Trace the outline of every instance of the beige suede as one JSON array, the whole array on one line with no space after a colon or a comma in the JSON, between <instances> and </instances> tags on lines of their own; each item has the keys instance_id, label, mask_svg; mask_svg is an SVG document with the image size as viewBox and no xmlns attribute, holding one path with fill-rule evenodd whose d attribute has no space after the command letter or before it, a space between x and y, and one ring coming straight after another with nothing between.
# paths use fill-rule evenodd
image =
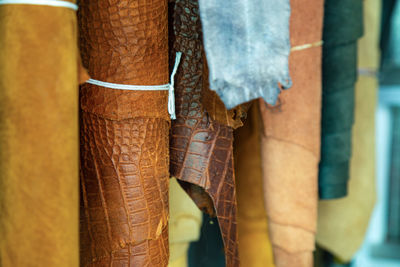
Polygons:
<instances>
[{"instance_id":1,"label":"beige suede","mask_svg":"<svg viewBox=\"0 0 400 267\"><path fill-rule=\"evenodd\" d=\"M190 243L198 240L200 236L200 230L202 222L202 214L201 212L192 200L180 186L175 178L170 178L170 189L169 193L170 209L169 232L170 255L168 267L183 267L187 266L187 255Z\"/></svg>"},{"instance_id":2,"label":"beige suede","mask_svg":"<svg viewBox=\"0 0 400 267\"><path fill-rule=\"evenodd\" d=\"M187 254L183 254L180 258L178 258L173 261L170 260L168 266L169 267L186 267L188 264L188 258ZM170 247L171 250L174 247Z\"/></svg>"},{"instance_id":3,"label":"beige suede","mask_svg":"<svg viewBox=\"0 0 400 267\"><path fill-rule=\"evenodd\" d=\"M289 253L284 250L275 247L274 252L275 257L279 259L279 262L280 266L285 267L309 266L313 266L313 256L311 253L307 252L297 253L295 254Z\"/></svg>"}]
</instances>

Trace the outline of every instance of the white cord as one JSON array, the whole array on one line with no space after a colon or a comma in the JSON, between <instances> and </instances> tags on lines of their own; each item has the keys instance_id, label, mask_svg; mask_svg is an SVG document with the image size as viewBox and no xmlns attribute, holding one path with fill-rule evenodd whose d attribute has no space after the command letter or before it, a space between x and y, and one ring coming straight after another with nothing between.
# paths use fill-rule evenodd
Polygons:
<instances>
[{"instance_id":1,"label":"white cord","mask_svg":"<svg viewBox=\"0 0 400 267\"><path fill-rule=\"evenodd\" d=\"M45 0L0 0L0 5L13 4L18 4L37 5L51 6L58 7L62 7L69 8L76 11L77 9L78 11L78 5L77 5L74 3L69 2L65 1Z\"/></svg>"},{"instance_id":2,"label":"white cord","mask_svg":"<svg viewBox=\"0 0 400 267\"><path fill-rule=\"evenodd\" d=\"M150 91L167 90L169 91L168 100L168 111L172 119L176 119L175 108L174 84L174 78L178 68L181 58L182 53L177 51L176 55L174 67L170 77L170 83L162 85L134 85L120 84L105 82L93 79L89 79L86 83L108 88L113 89L123 90L144 91Z\"/></svg>"},{"instance_id":3,"label":"white cord","mask_svg":"<svg viewBox=\"0 0 400 267\"><path fill-rule=\"evenodd\" d=\"M295 46L291 48L291 51L297 51L304 50L310 48L319 46L323 45L323 41L322 40L314 43L306 44Z\"/></svg>"},{"instance_id":4,"label":"white cord","mask_svg":"<svg viewBox=\"0 0 400 267\"><path fill-rule=\"evenodd\" d=\"M112 89L127 90L133 90L131 91L138 90L148 91L165 90L169 90L169 88L170 84L160 85L153 85L155 86L150 85L140 86L134 85L120 84L105 82L93 79L90 79L85 82L87 83L95 85Z\"/></svg>"}]
</instances>

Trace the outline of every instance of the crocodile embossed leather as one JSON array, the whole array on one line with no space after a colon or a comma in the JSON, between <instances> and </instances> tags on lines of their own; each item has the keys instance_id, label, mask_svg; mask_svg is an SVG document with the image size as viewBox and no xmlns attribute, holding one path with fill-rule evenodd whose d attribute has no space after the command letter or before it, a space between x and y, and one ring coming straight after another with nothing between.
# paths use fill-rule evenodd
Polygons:
<instances>
[{"instance_id":1,"label":"crocodile embossed leather","mask_svg":"<svg viewBox=\"0 0 400 267\"><path fill-rule=\"evenodd\" d=\"M81 117L81 266L168 266L168 226L169 142L168 138L170 123L168 112L168 91L131 91L111 89L85 83L80 89ZM147 1L110 1L106 0L92 1L80 1L80 8L78 13L80 30L80 44L83 62L91 78L111 83L141 85L159 85L168 83L168 35L167 2L163 0Z\"/></svg>"},{"instance_id":2,"label":"crocodile embossed leather","mask_svg":"<svg viewBox=\"0 0 400 267\"><path fill-rule=\"evenodd\" d=\"M174 34L173 51L182 51L182 60L176 78L175 86L177 119L172 122L172 134L170 142L171 163L170 168L171 174L178 178L186 190L200 208L209 213L217 216L224 242L227 266L239 266L238 255L236 221L236 200L233 167L233 128L213 120L203 108L201 98L203 87L204 71L203 50L201 26L197 0L176 0L173 14Z\"/></svg>"}]
</instances>

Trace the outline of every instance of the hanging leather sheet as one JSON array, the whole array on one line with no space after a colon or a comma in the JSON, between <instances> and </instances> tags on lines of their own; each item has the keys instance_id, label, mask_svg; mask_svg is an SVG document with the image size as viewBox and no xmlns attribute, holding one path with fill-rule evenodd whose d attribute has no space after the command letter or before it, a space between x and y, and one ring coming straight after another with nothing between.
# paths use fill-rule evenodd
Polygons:
<instances>
[{"instance_id":1,"label":"hanging leather sheet","mask_svg":"<svg viewBox=\"0 0 400 267\"><path fill-rule=\"evenodd\" d=\"M359 77L355 89L355 121L352 132L352 157L350 163L350 178L348 186L348 194L346 198L331 200L320 200L318 210L318 229L316 238L319 245L333 253L337 257L346 262L351 261L354 255L362 245L368 226L376 198L375 185L376 166L375 157L375 108L377 101L377 89L378 83L376 73L379 63L379 54L378 45L379 41L381 5L380 1L370 0L364 0L364 21L365 33L358 43L358 61Z\"/></svg>"},{"instance_id":2,"label":"hanging leather sheet","mask_svg":"<svg viewBox=\"0 0 400 267\"><path fill-rule=\"evenodd\" d=\"M76 14L74 10L64 7L32 5L0 5L0 233L0 266L79 266L78 233L78 186L79 182L78 169L78 71L77 64L79 57L77 42Z\"/></svg>"},{"instance_id":3,"label":"hanging leather sheet","mask_svg":"<svg viewBox=\"0 0 400 267\"><path fill-rule=\"evenodd\" d=\"M339 1L325 0L325 12L323 34L324 45L323 50L323 93L321 147L321 160L319 174L319 198L324 199L340 198L347 195L347 184L349 177L349 167L351 155L351 139L352 135L351 131L354 120L354 88L357 77L356 69L357 67L357 40L362 34L362 0L341 0Z\"/></svg>"},{"instance_id":4,"label":"hanging leather sheet","mask_svg":"<svg viewBox=\"0 0 400 267\"><path fill-rule=\"evenodd\" d=\"M200 12L204 34L204 46L210 70L209 80L211 89L215 91L220 97L227 109L231 109L238 105L260 97L270 104L275 104L281 88L289 88L291 84L288 67L288 58L290 51L289 32L290 0L275 1L269 0L231 0L228 5L224 1L214 0L199 0Z\"/></svg>"},{"instance_id":5,"label":"hanging leather sheet","mask_svg":"<svg viewBox=\"0 0 400 267\"><path fill-rule=\"evenodd\" d=\"M227 266L238 266L238 258L236 223L236 211L235 188L233 168L233 132L232 128L213 120L202 107L201 94L203 89L204 69L202 37L201 26L197 1L193 0L176 0L173 17L174 33L173 51L182 51L182 60L176 78L175 86L177 119L172 123L172 134L170 142L171 164L170 168L171 174L179 179L186 190L200 208L210 214L218 217L225 246L226 260Z\"/></svg>"},{"instance_id":6,"label":"hanging leather sheet","mask_svg":"<svg viewBox=\"0 0 400 267\"><path fill-rule=\"evenodd\" d=\"M290 90L282 92L275 107L267 106L261 99L260 106L264 129L264 134L262 138L262 153L264 188L264 194L271 241L273 248L275 263L276 267L311 267L317 216L317 193L318 167L320 148L321 89L321 44L290 52L289 65L293 86ZM303 1L299 0L291 0L292 12L290 26L291 39L292 47L296 49L307 44L317 44L321 40L322 34L323 2L316 0Z\"/></svg>"},{"instance_id":7,"label":"hanging leather sheet","mask_svg":"<svg viewBox=\"0 0 400 267\"><path fill-rule=\"evenodd\" d=\"M110 89L86 83L80 90L81 116L81 266L168 266L168 205L169 163L168 136L170 123L167 108L168 91L131 91ZM167 2L163 0L149 1L122 1L116 2L104 0L94 1L85 0L80 2L79 20L81 53L83 61L93 79L114 83L136 85L162 85L168 83L168 35Z\"/></svg>"},{"instance_id":8,"label":"hanging leather sheet","mask_svg":"<svg viewBox=\"0 0 400 267\"><path fill-rule=\"evenodd\" d=\"M261 123L258 104L258 100L252 106L249 111L249 115L243 127L237 129L234 133L234 150L235 166L236 184L238 208L238 228L240 260L242 266L263 267L274 267L271 243L269 239L267 218L263 198L263 193L261 161Z\"/></svg>"}]
</instances>

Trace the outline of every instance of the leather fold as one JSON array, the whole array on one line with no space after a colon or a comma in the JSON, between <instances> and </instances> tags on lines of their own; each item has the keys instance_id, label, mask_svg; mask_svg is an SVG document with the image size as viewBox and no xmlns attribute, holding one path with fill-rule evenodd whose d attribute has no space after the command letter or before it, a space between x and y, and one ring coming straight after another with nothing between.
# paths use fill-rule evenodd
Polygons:
<instances>
[{"instance_id":1,"label":"leather fold","mask_svg":"<svg viewBox=\"0 0 400 267\"><path fill-rule=\"evenodd\" d=\"M238 258L236 220L236 205L235 184L233 166L233 129L212 119L204 109L201 102L201 97L203 89L204 69L202 35L200 18L197 0L176 0L173 13L173 34L171 38L173 45L172 54L178 51L182 52L182 59L175 80L176 108L177 119L172 122L170 145L171 161L170 168L171 174L177 178L192 198L199 208L214 216L217 216L225 246L226 262L227 266L238 266Z\"/></svg>"},{"instance_id":2,"label":"leather fold","mask_svg":"<svg viewBox=\"0 0 400 267\"><path fill-rule=\"evenodd\" d=\"M209 81L208 79L209 75L206 56L205 58L205 54L203 59L205 63L203 73L203 82L204 84L201 96L201 102L204 108L207 112L210 117L221 124L229 126L236 129L244 125L244 121L246 120L247 116L247 112L252 103L253 102L248 102L237 106L233 109L227 110L224 104L216 92L210 89Z\"/></svg>"},{"instance_id":3,"label":"leather fold","mask_svg":"<svg viewBox=\"0 0 400 267\"><path fill-rule=\"evenodd\" d=\"M168 137L170 125L168 110L168 91L134 91L110 89L90 84L83 84L80 89L81 123L81 254L81 266L167 266L169 257L168 232L169 209L168 202L169 174L169 142ZM132 1L118 2L85 0L80 2L78 15L80 30L80 44L83 63L92 78L106 82L134 85L162 85L169 83L168 60L168 19L167 2L162 0L140 3Z\"/></svg>"}]
</instances>

